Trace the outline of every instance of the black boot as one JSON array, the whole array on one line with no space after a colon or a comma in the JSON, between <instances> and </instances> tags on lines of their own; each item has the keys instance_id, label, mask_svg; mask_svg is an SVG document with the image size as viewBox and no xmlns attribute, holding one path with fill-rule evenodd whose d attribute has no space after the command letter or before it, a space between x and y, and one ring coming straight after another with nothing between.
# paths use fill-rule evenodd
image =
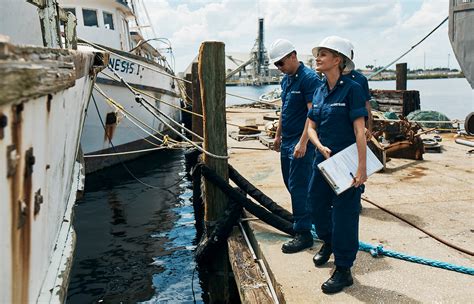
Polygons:
<instances>
[{"instance_id":1,"label":"black boot","mask_svg":"<svg viewBox=\"0 0 474 304\"><path fill-rule=\"evenodd\" d=\"M282 252L285 253L295 253L307 248L311 247L313 244L313 237L310 231L306 232L296 233L295 237L293 239L288 242L283 244L282 247Z\"/></svg>"},{"instance_id":2,"label":"black boot","mask_svg":"<svg viewBox=\"0 0 474 304\"><path fill-rule=\"evenodd\" d=\"M353 285L353 277L352 279L350 268L346 267L336 267L336 269L330 278L326 282L322 284L321 288L323 292L327 294L331 294L336 293L342 291L345 287Z\"/></svg>"},{"instance_id":3,"label":"black boot","mask_svg":"<svg viewBox=\"0 0 474 304\"><path fill-rule=\"evenodd\" d=\"M316 266L320 266L326 264L329 259L332 253L332 247L331 243L324 243L317 254L313 257L313 261L315 265Z\"/></svg>"}]
</instances>

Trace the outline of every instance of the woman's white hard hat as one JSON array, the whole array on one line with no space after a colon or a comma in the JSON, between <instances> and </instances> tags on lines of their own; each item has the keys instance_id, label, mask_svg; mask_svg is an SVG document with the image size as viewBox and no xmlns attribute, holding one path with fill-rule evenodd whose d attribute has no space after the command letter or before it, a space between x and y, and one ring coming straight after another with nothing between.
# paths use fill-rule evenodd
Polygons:
<instances>
[{"instance_id":1,"label":"woman's white hard hat","mask_svg":"<svg viewBox=\"0 0 474 304\"><path fill-rule=\"evenodd\" d=\"M280 60L287 55L296 50L293 44L289 41L285 39L276 39L271 45L269 51L269 58L271 63L274 63Z\"/></svg>"},{"instance_id":2,"label":"woman's white hard hat","mask_svg":"<svg viewBox=\"0 0 474 304\"><path fill-rule=\"evenodd\" d=\"M314 57L318 57L318 52L320 48L324 48L332 50L337 52L341 54L345 57L345 65L344 72L348 72L352 71L355 67L354 63L352 60L353 46L351 42L347 39L336 36L330 36L323 39L317 46L312 49L312 53Z\"/></svg>"}]
</instances>

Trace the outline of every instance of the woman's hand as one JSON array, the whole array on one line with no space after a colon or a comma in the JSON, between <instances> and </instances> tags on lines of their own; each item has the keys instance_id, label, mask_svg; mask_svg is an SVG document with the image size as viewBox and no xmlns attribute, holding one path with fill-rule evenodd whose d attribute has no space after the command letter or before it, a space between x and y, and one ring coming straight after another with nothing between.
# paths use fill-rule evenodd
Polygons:
<instances>
[{"instance_id":1,"label":"woman's hand","mask_svg":"<svg viewBox=\"0 0 474 304\"><path fill-rule=\"evenodd\" d=\"M367 176L366 169L367 168L363 168L363 169L359 167L355 176L353 180L352 186L353 186L356 188L360 186L366 182L368 178Z\"/></svg>"},{"instance_id":2,"label":"woman's hand","mask_svg":"<svg viewBox=\"0 0 474 304\"><path fill-rule=\"evenodd\" d=\"M322 145L317 145L318 149L323 156L324 156L326 160L327 159L331 156L332 151L327 147Z\"/></svg>"}]
</instances>

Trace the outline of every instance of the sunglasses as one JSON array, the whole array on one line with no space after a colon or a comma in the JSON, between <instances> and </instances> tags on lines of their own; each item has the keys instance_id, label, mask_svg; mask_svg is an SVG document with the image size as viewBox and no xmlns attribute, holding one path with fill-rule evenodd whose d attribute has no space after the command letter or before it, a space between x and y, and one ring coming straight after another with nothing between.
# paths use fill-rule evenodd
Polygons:
<instances>
[{"instance_id":1,"label":"sunglasses","mask_svg":"<svg viewBox=\"0 0 474 304\"><path fill-rule=\"evenodd\" d=\"M277 67L281 67L284 66L285 62L286 59L290 57L292 53L291 53L287 55L278 61L273 64Z\"/></svg>"}]
</instances>

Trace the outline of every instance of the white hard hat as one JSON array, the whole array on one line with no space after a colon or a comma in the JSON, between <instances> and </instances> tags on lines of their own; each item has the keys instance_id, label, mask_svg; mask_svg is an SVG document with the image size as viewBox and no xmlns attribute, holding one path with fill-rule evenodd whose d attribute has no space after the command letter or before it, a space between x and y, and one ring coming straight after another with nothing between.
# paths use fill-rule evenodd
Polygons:
<instances>
[{"instance_id":1,"label":"white hard hat","mask_svg":"<svg viewBox=\"0 0 474 304\"><path fill-rule=\"evenodd\" d=\"M353 70L355 66L352 60L353 49L353 45L349 40L336 36L330 36L323 39L317 46L312 49L312 53L314 57L317 57L320 48L325 48L330 49L337 52L341 54L345 57L345 65L344 72L349 72Z\"/></svg>"},{"instance_id":2,"label":"white hard hat","mask_svg":"<svg viewBox=\"0 0 474 304\"><path fill-rule=\"evenodd\" d=\"M272 64L280 60L287 55L296 50L293 44L289 41L285 39L276 39L271 45L269 51L269 58Z\"/></svg>"}]
</instances>

